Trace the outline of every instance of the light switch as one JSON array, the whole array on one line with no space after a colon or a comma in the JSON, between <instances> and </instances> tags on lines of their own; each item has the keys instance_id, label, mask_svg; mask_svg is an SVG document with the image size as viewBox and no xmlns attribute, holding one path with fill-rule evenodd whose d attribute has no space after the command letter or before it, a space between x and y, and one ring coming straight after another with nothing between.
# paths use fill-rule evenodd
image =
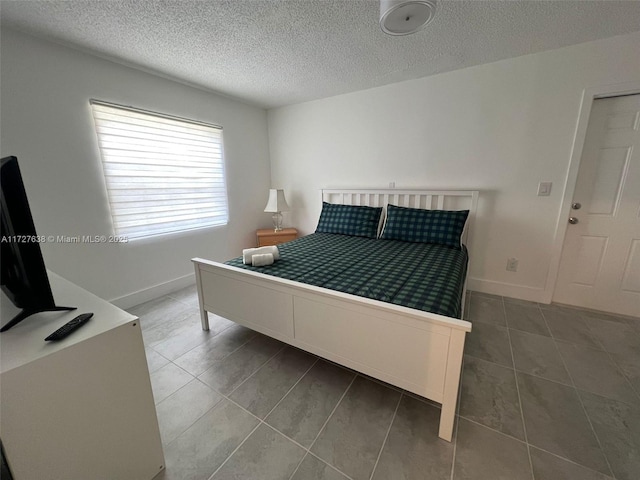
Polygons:
<instances>
[{"instance_id":1,"label":"light switch","mask_svg":"<svg viewBox=\"0 0 640 480\"><path fill-rule=\"evenodd\" d=\"M551 192L552 184L552 182L540 182L538 188L537 196L549 196Z\"/></svg>"}]
</instances>

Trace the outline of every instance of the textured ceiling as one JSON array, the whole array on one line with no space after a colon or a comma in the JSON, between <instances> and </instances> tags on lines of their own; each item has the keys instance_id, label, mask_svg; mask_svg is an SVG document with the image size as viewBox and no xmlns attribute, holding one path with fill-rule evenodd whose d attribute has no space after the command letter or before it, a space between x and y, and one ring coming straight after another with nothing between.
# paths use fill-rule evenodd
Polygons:
<instances>
[{"instance_id":1,"label":"textured ceiling","mask_svg":"<svg viewBox=\"0 0 640 480\"><path fill-rule=\"evenodd\" d=\"M439 0L435 18L426 28L413 35L398 37L386 36L379 27L379 2L375 0L153 0L68 0L62 1L0 0L1 26L10 27L194 85L221 93L266 108L281 106L374 87L405 80L640 30L640 1L477 1Z\"/></svg>"}]
</instances>

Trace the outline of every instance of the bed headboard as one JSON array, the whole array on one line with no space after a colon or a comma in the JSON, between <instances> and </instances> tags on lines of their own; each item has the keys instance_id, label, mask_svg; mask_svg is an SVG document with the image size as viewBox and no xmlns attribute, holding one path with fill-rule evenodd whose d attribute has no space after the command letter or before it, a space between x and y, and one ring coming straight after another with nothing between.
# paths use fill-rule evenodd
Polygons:
<instances>
[{"instance_id":1,"label":"bed headboard","mask_svg":"<svg viewBox=\"0 0 640 480\"><path fill-rule=\"evenodd\" d=\"M479 192L474 190L432 190L412 189L408 190L390 189L321 189L322 201L336 204L357 205L379 207L383 207L383 217L386 217L386 206L389 204L406 207L424 209L451 210L469 210L469 216L462 237L462 242L469 247L471 240L471 235L476 213Z\"/></svg>"}]
</instances>

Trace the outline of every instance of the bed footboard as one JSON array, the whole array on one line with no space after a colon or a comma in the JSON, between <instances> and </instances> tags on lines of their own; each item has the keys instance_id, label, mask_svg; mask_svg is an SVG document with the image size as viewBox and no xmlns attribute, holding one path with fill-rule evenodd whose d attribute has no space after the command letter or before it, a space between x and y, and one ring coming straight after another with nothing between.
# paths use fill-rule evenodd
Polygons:
<instances>
[{"instance_id":1,"label":"bed footboard","mask_svg":"<svg viewBox=\"0 0 640 480\"><path fill-rule=\"evenodd\" d=\"M299 348L442 404L439 436L449 442L452 437L466 331L471 331L471 325L467 322L295 282L197 258L194 261L203 329L209 330L207 312L211 312Z\"/></svg>"}]
</instances>

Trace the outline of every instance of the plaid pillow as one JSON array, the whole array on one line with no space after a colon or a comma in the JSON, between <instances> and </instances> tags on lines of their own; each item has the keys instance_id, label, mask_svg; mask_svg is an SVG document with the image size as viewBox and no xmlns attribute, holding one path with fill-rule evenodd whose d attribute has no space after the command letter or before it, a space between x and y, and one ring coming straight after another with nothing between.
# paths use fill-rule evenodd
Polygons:
<instances>
[{"instance_id":1,"label":"plaid pillow","mask_svg":"<svg viewBox=\"0 0 640 480\"><path fill-rule=\"evenodd\" d=\"M379 221L383 208L335 204L324 202L322 210L316 231L318 233L332 233L373 238L377 238Z\"/></svg>"},{"instance_id":2,"label":"plaid pillow","mask_svg":"<svg viewBox=\"0 0 640 480\"><path fill-rule=\"evenodd\" d=\"M460 249L461 245L460 239L469 213L468 210L455 211L435 210L427 210L394 206L390 204L387 208L387 218L385 226L380 238L422 243L442 244Z\"/></svg>"}]
</instances>

